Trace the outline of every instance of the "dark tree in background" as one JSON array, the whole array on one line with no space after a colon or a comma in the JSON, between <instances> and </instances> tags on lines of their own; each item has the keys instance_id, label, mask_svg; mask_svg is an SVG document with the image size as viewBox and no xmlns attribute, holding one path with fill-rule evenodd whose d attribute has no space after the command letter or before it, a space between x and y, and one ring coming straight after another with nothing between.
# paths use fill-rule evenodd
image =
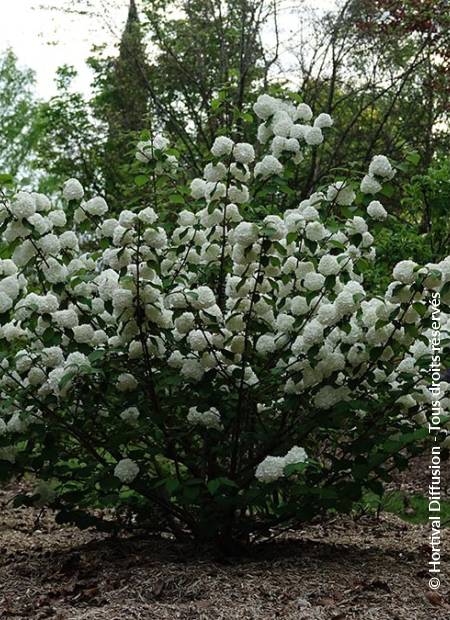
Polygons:
<instances>
[{"instance_id":1,"label":"dark tree in background","mask_svg":"<svg viewBox=\"0 0 450 620\"><path fill-rule=\"evenodd\" d=\"M130 0L127 21L119 45L119 55L111 60L108 69L99 83L100 92L95 101L98 116L104 120L107 126L107 139L105 145L103 162L104 190L107 196L115 203L122 199L127 172L122 170L121 164L129 157L136 134L145 127L149 101L147 86L149 75L144 41L135 1ZM95 69L95 59L90 62Z\"/></svg>"},{"instance_id":2,"label":"dark tree in background","mask_svg":"<svg viewBox=\"0 0 450 620\"><path fill-rule=\"evenodd\" d=\"M304 181L303 192L304 196L318 183L323 182L333 169L350 160L364 167L374 154L383 153L398 160L403 159L406 151L413 149L420 155L420 169L425 170L436 154L447 150L449 145L448 124L442 125L448 118L448 79L450 47L449 30L450 14L444 2L405 0L348 0L339 4L339 9L323 15L312 12L298 16L300 27L290 43L292 53L298 58L296 67L298 90L317 112L327 110L335 120L335 137L319 149L311 163L311 170Z\"/></svg>"},{"instance_id":3,"label":"dark tree in background","mask_svg":"<svg viewBox=\"0 0 450 620\"><path fill-rule=\"evenodd\" d=\"M245 105L252 101L256 90L261 90L267 82L269 70L276 58L276 53L266 54L261 38L262 27L270 20L276 19L276 2L263 0L186 0L176 3L167 0L147 1L142 4L154 50L151 77L148 89L157 121L164 124L173 141L179 142L195 157L199 149L209 149L218 131L237 132L245 136Z\"/></svg>"}]
</instances>

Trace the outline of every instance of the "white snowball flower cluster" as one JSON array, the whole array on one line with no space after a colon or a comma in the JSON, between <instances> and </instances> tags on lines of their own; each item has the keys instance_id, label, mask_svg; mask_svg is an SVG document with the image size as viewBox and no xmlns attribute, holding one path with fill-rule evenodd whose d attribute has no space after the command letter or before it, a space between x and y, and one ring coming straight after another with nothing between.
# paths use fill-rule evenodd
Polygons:
<instances>
[{"instance_id":1,"label":"white snowball flower cluster","mask_svg":"<svg viewBox=\"0 0 450 620\"><path fill-rule=\"evenodd\" d=\"M284 457L278 457L268 456L256 467L255 476L260 482L267 483L273 482L282 478L285 474L285 466L304 463L308 458L306 451L302 448L294 445Z\"/></svg>"},{"instance_id":2,"label":"white snowball flower cluster","mask_svg":"<svg viewBox=\"0 0 450 620\"><path fill-rule=\"evenodd\" d=\"M335 202L339 205L347 206L352 204L357 196L350 185L344 181L338 181L331 185L330 185L327 191L327 200L331 202Z\"/></svg>"},{"instance_id":3,"label":"white snowball flower cluster","mask_svg":"<svg viewBox=\"0 0 450 620\"><path fill-rule=\"evenodd\" d=\"M133 423L137 421L140 415L139 409L136 407L129 407L127 408L121 412L120 416L122 420L126 422Z\"/></svg>"},{"instance_id":4,"label":"white snowball flower cluster","mask_svg":"<svg viewBox=\"0 0 450 620\"><path fill-rule=\"evenodd\" d=\"M411 284L414 280L416 276L416 271L418 268L418 264L411 260L400 261L394 268L393 273L394 278L404 284Z\"/></svg>"},{"instance_id":5,"label":"white snowball flower cluster","mask_svg":"<svg viewBox=\"0 0 450 620\"><path fill-rule=\"evenodd\" d=\"M369 172L363 178L360 185L361 192L365 194L375 194L381 191L382 187L382 182L390 180L395 176L395 170L392 166L387 157L383 155L377 155L373 157L369 167Z\"/></svg>"},{"instance_id":6,"label":"white snowball flower cluster","mask_svg":"<svg viewBox=\"0 0 450 620\"><path fill-rule=\"evenodd\" d=\"M371 201L367 208L367 212L369 216L373 219L382 221L386 219L387 215L387 211L379 201Z\"/></svg>"},{"instance_id":7,"label":"white snowball flower cluster","mask_svg":"<svg viewBox=\"0 0 450 620\"><path fill-rule=\"evenodd\" d=\"M369 174L380 177L384 179L391 179L395 173L387 157L383 155L377 155L373 157L373 158L369 166Z\"/></svg>"},{"instance_id":8,"label":"white snowball flower cluster","mask_svg":"<svg viewBox=\"0 0 450 620\"><path fill-rule=\"evenodd\" d=\"M66 200L81 200L84 195L84 190L81 184L78 180L73 178L68 180L64 183L63 191L63 195Z\"/></svg>"},{"instance_id":9,"label":"white snowball flower cluster","mask_svg":"<svg viewBox=\"0 0 450 620\"><path fill-rule=\"evenodd\" d=\"M187 415L187 420L190 424L194 425L198 425L208 429L222 430L223 428L219 411L214 407L212 407L205 411L199 411L197 407L191 407Z\"/></svg>"},{"instance_id":10,"label":"white snowball flower cluster","mask_svg":"<svg viewBox=\"0 0 450 620\"><path fill-rule=\"evenodd\" d=\"M157 133L152 139L145 141L141 141L137 143L136 150L136 159L143 163L147 163L154 159L155 155L155 151L165 151L169 145L169 141L163 136Z\"/></svg>"},{"instance_id":11,"label":"white snowball flower cluster","mask_svg":"<svg viewBox=\"0 0 450 620\"><path fill-rule=\"evenodd\" d=\"M313 125L309 124L314 117L310 107L306 104L302 103L297 106L274 98L267 95L261 95L253 106L254 112L263 121L258 129L258 140L265 145L271 139L270 147L274 157L292 156L294 163L299 163L303 157L301 150L302 145L319 146L324 140L322 129L327 129L332 126L333 120L328 114L322 113L318 115L314 121ZM272 160L264 159L260 166L255 167L255 175L268 176L272 174L280 174L281 172Z\"/></svg>"},{"instance_id":12,"label":"white snowball flower cluster","mask_svg":"<svg viewBox=\"0 0 450 620\"><path fill-rule=\"evenodd\" d=\"M175 156L166 152L170 143L165 137L160 134L156 134L148 140L139 141L136 146L135 156L138 161L144 164L148 164L152 162L156 164L155 169L157 173L172 173L176 171L178 167L178 161Z\"/></svg>"},{"instance_id":13,"label":"white snowball flower cluster","mask_svg":"<svg viewBox=\"0 0 450 620\"><path fill-rule=\"evenodd\" d=\"M214 143L211 149L211 153L216 157L220 158L225 156L230 155L233 149L234 143L229 137L222 136L215 139Z\"/></svg>"},{"instance_id":14,"label":"white snowball flower cluster","mask_svg":"<svg viewBox=\"0 0 450 620\"><path fill-rule=\"evenodd\" d=\"M131 483L137 476L140 470L138 465L132 460L128 458L124 458L119 461L116 465L114 470L114 474L122 483L127 484Z\"/></svg>"}]
</instances>

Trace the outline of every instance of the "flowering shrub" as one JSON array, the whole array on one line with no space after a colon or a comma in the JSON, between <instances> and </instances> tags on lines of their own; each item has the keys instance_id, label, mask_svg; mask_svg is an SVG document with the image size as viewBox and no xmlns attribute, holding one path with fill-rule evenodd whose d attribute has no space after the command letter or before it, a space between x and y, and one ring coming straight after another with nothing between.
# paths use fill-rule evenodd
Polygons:
<instances>
[{"instance_id":1,"label":"flowering shrub","mask_svg":"<svg viewBox=\"0 0 450 620\"><path fill-rule=\"evenodd\" d=\"M33 471L39 481L34 494L17 501L45 503L58 510L58 519L85 525L112 525L91 508L112 508L118 523L141 526L223 542L267 532L272 526L305 520L330 509L348 512L366 489L378 492L393 469L404 467L427 433L427 415L435 398L428 389L433 301L440 295L443 344L450 330L450 258L421 268L409 259L398 264L384 297L368 297L362 275L377 258L369 226L381 226L389 214L373 196L396 172L385 156L375 156L360 185L342 177L282 214L278 207L285 167L299 165L305 148L318 146L333 120L323 113L312 122L312 112L306 104L295 105L262 95L253 108L260 119L258 157L253 146L218 136L202 177L192 180L190 207L180 210L174 230L163 229L152 203L124 209L117 218L107 218L108 204L101 196L85 200L82 185L72 178L63 186L64 204L55 206L42 194L21 192L3 199L0 214L3 247L0 263L1 370L0 469L2 478ZM138 144L137 159L158 188L158 174L177 174L177 163L163 137ZM449 409L448 384L441 382L442 408Z\"/></svg>"}]
</instances>

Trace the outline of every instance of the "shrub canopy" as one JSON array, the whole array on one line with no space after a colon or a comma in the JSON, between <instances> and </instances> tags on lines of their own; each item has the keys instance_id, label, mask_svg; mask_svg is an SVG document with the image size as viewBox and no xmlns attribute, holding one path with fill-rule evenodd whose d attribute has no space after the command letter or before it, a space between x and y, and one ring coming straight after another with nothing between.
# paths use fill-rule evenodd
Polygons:
<instances>
[{"instance_id":1,"label":"shrub canopy","mask_svg":"<svg viewBox=\"0 0 450 620\"><path fill-rule=\"evenodd\" d=\"M71 178L63 188L64 202L54 205L42 194L21 192L3 197L0 215L3 248L0 263L1 370L0 469L2 478L31 471L40 480L33 495L17 501L45 503L58 510L59 520L108 527L136 525L221 542L257 536L275 526L307 520L328 510L349 511L367 488L379 493L393 470L405 467L410 456L420 452L434 398L429 389L430 343L440 322L442 344L449 343L450 259L421 267L409 259L394 267L394 279L383 296L372 296L364 289L364 275L377 259L370 228L382 227L390 216L374 196L396 172L386 157L376 155L360 184L345 174L292 209L281 211L288 188L283 177L331 130L332 119L324 113L314 118L307 104L294 105L263 94L253 108L260 121L257 147L221 136L215 140L203 177L192 180L189 199L177 184L178 163L165 138L156 134L138 144L136 156L142 171L135 181L149 190L140 204L132 203L116 217L108 217L108 203L98 195L85 200L80 182ZM111 507L116 520L104 522L90 510ZM160 219L179 202L175 225L160 225ZM447 383L440 383L442 412L448 410Z\"/></svg>"}]
</instances>

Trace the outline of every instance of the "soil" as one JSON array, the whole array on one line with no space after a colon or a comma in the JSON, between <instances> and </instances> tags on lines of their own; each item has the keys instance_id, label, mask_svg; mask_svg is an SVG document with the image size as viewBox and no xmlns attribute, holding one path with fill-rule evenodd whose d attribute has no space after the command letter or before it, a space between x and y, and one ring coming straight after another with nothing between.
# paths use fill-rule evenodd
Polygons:
<instances>
[{"instance_id":1,"label":"soil","mask_svg":"<svg viewBox=\"0 0 450 620\"><path fill-rule=\"evenodd\" d=\"M17 492L17 484L0 491L0 618L7 620L50 618L56 620L277 620L450 620L450 571L447 552L448 530L443 531L442 584L438 594L429 590L427 566L430 553L428 526L413 526L392 515L383 514L378 518L365 516L357 520L342 517L306 526L303 530L288 532L277 540L260 544L245 558L224 561L201 550L161 538L139 539L112 539L92 530L81 532L71 527L56 525L50 511L40 516L37 509L11 507L11 500ZM425 463L418 462L416 471L398 479L399 487L414 491L426 489L427 476L421 476Z\"/></svg>"}]
</instances>

